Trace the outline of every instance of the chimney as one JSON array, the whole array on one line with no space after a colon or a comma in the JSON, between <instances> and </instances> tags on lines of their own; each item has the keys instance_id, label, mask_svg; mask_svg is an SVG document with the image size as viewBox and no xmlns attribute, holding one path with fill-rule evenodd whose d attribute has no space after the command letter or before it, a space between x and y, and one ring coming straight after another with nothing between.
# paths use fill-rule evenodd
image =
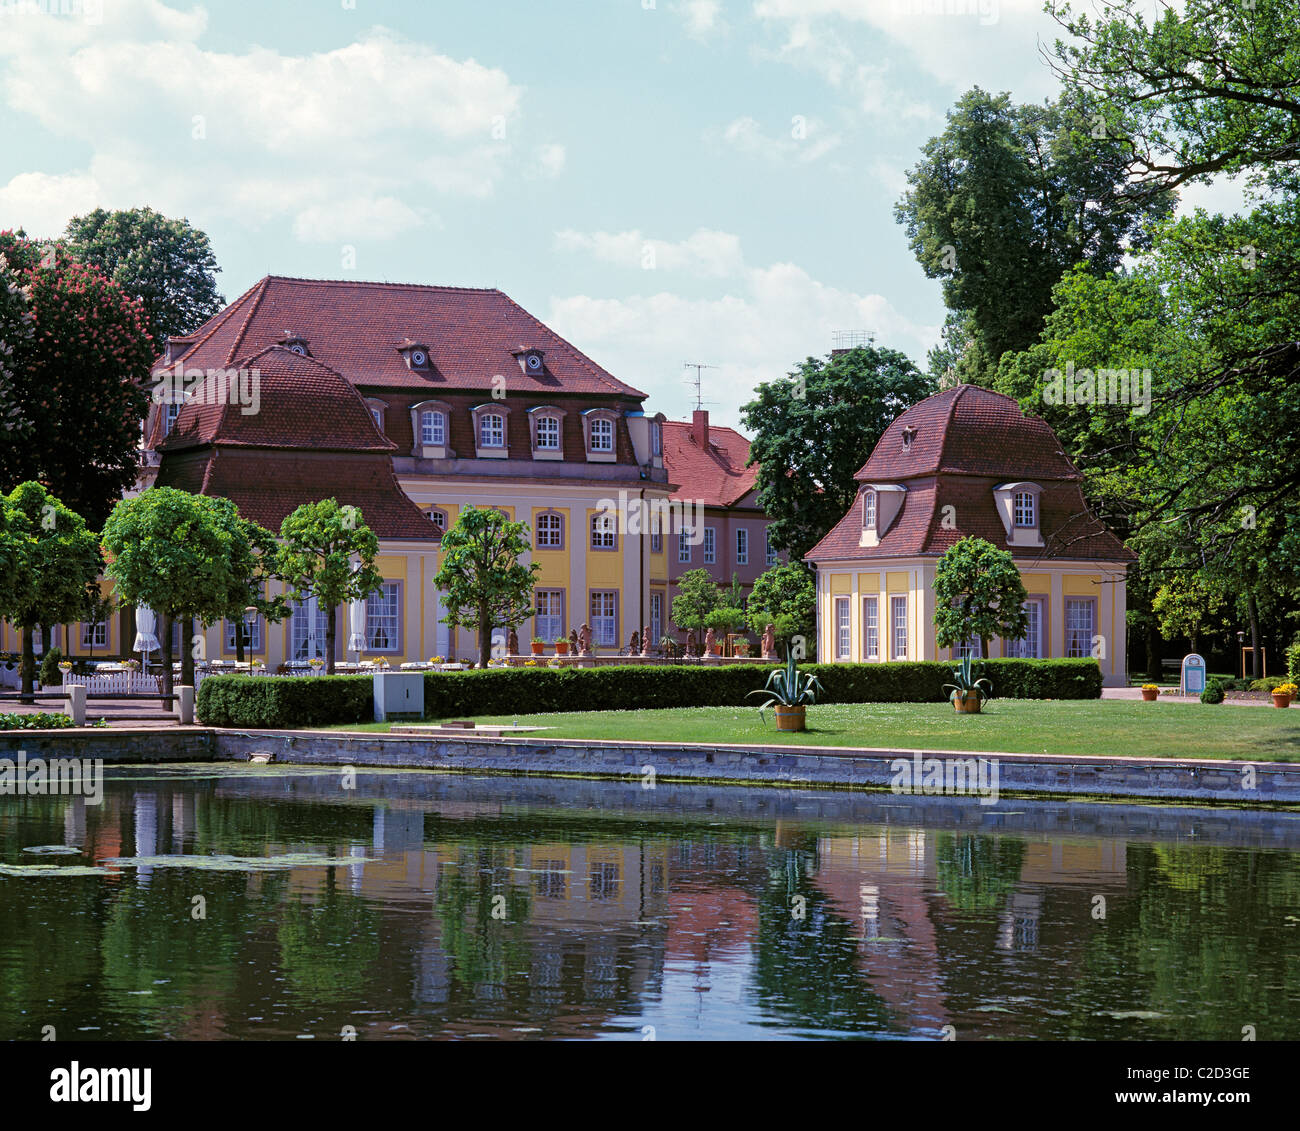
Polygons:
<instances>
[{"instance_id":1,"label":"chimney","mask_svg":"<svg viewBox=\"0 0 1300 1131\"><path fill-rule=\"evenodd\" d=\"M707 410L700 408L693 410L692 423L692 436L695 442L704 450L708 450L710 445L709 428L709 414Z\"/></svg>"}]
</instances>

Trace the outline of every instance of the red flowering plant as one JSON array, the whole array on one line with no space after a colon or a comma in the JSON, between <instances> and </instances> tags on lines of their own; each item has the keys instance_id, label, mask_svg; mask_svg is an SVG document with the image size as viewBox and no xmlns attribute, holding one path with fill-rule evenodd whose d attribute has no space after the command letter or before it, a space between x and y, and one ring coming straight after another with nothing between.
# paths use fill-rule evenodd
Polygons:
<instances>
[{"instance_id":1,"label":"red flowering plant","mask_svg":"<svg viewBox=\"0 0 1300 1131\"><path fill-rule=\"evenodd\" d=\"M8 417L20 442L0 444L0 482L40 481L97 529L121 494L135 482L141 423L148 409L151 364L156 354L141 304L96 269L74 261L62 245L31 241L23 233L0 232L0 252L5 264L0 284L10 303L23 302L30 334L16 338L5 358L6 377L0 388L0 421Z\"/></svg>"}]
</instances>

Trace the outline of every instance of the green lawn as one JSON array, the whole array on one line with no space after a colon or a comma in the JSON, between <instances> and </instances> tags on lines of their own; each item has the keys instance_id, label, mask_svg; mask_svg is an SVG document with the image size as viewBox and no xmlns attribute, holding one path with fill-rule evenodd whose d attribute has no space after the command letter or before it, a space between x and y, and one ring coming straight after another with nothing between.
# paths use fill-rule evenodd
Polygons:
<instances>
[{"instance_id":1,"label":"green lawn","mask_svg":"<svg viewBox=\"0 0 1300 1131\"><path fill-rule=\"evenodd\" d=\"M1290 761L1300 760L1300 710L1282 711L1273 708L1130 701L1038 701L1006 699L988 702L980 715L958 715L948 704L825 704L808 708L808 731L797 734L777 733L770 710L762 721L754 708L698 708L481 717L475 722L548 726L545 737L648 741L782 744L1124 756L1227 758ZM387 731L389 724L364 724L331 728L341 730Z\"/></svg>"}]
</instances>

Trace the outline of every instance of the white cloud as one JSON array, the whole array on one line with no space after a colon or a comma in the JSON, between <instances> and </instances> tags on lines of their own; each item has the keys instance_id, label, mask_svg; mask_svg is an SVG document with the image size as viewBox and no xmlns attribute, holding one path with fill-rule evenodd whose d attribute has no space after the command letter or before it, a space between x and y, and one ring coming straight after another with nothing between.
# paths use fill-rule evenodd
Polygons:
<instances>
[{"instance_id":1,"label":"white cloud","mask_svg":"<svg viewBox=\"0 0 1300 1131\"><path fill-rule=\"evenodd\" d=\"M1245 197L1247 186L1244 178L1230 179L1225 176L1216 176L1207 184L1184 184L1178 191L1179 199L1175 211L1179 217L1191 215L1198 206L1211 214L1220 213L1225 215L1246 214L1250 211L1250 204Z\"/></svg>"},{"instance_id":2,"label":"white cloud","mask_svg":"<svg viewBox=\"0 0 1300 1131\"><path fill-rule=\"evenodd\" d=\"M537 151L537 164L538 174L544 178L551 179L558 177L565 167L567 156L566 148L562 145L553 143L540 146Z\"/></svg>"},{"instance_id":3,"label":"white cloud","mask_svg":"<svg viewBox=\"0 0 1300 1131\"><path fill-rule=\"evenodd\" d=\"M416 225L429 194L489 195L515 154L508 134L519 113L521 93L504 71L448 56L379 27L338 49L299 56L256 46L241 53L207 50L199 44L208 20L201 7L183 13L156 0L116 0L100 25L46 14L5 20L0 46L0 94L10 113L29 114L53 136L90 147L89 168L72 172L69 184L95 182L99 204L109 207L146 203L183 214L222 214L260 224L284 224L304 239L388 238ZM539 161L549 173L563 166L563 148L545 146Z\"/></svg>"},{"instance_id":4,"label":"white cloud","mask_svg":"<svg viewBox=\"0 0 1300 1131\"><path fill-rule=\"evenodd\" d=\"M28 235L35 238L51 238L61 235L70 217L93 210L100 201L100 189L94 177L87 174L64 174L24 173L16 176L0 188L0 227L23 227Z\"/></svg>"},{"instance_id":5,"label":"white cloud","mask_svg":"<svg viewBox=\"0 0 1300 1131\"><path fill-rule=\"evenodd\" d=\"M689 414L690 401L683 361L706 362L720 368L704 371L704 395L717 422L740 427L739 411L758 383L780 377L809 355L820 356L829 352L835 330L874 330L879 344L902 350L922 365L927 351L938 339L939 327L918 325L900 313L882 295L854 293L821 283L795 264L781 263L762 268L748 268L726 293L710 298L691 298L665 291L619 299L578 295L553 299L547 322L620 378L649 393L648 406L681 420Z\"/></svg>"},{"instance_id":6,"label":"white cloud","mask_svg":"<svg viewBox=\"0 0 1300 1131\"><path fill-rule=\"evenodd\" d=\"M722 140L740 152L778 162L811 163L840 145L842 139L839 135L827 131L819 120L797 115L792 118L788 136L767 133L755 118L745 116L732 121L721 132Z\"/></svg>"},{"instance_id":7,"label":"white cloud","mask_svg":"<svg viewBox=\"0 0 1300 1131\"><path fill-rule=\"evenodd\" d=\"M703 40L707 38L713 33L724 29L725 25L721 15L721 0L682 0L671 5L672 10L684 18L687 32L691 37Z\"/></svg>"},{"instance_id":8,"label":"white cloud","mask_svg":"<svg viewBox=\"0 0 1300 1131\"><path fill-rule=\"evenodd\" d=\"M738 275L744 266L739 238L733 234L701 228L682 241L674 242L647 238L638 229L615 233L602 232L584 233L567 229L556 233L555 244L558 251L590 253L596 260L628 268L674 271L700 277L724 277Z\"/></svg>"}]
</instances>

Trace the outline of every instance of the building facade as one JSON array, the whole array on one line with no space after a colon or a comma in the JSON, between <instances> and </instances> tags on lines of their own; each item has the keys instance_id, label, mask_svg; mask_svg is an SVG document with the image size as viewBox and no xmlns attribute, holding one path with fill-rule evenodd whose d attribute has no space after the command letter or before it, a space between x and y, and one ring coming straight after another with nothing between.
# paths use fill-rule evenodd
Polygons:
<instances>
[{"instance_id":1,"label":"building facade","mask_svg":"<svg viewBox=\"0 0 1300 1131\"><path fill-rule=\"evenodd\" d=\"M937 647L934 588L936 564L945 550L965 536L977 536L1011 552L1027 592L1028 633L1022 640L992 640L991 656L1036 658L1096 656L1107 686L1126 686L1126 572L1135 557L1089 510L1081 492L1081 476L1045 421L1025 416L1015 399L974 386L963 385L943 391L908 409L891 424L856 477L859 490L851 510L806 557L817 572L818 660L824 662L950 659L982 649L978 639L953 649Z\"/></svg>"}]
</instances>

